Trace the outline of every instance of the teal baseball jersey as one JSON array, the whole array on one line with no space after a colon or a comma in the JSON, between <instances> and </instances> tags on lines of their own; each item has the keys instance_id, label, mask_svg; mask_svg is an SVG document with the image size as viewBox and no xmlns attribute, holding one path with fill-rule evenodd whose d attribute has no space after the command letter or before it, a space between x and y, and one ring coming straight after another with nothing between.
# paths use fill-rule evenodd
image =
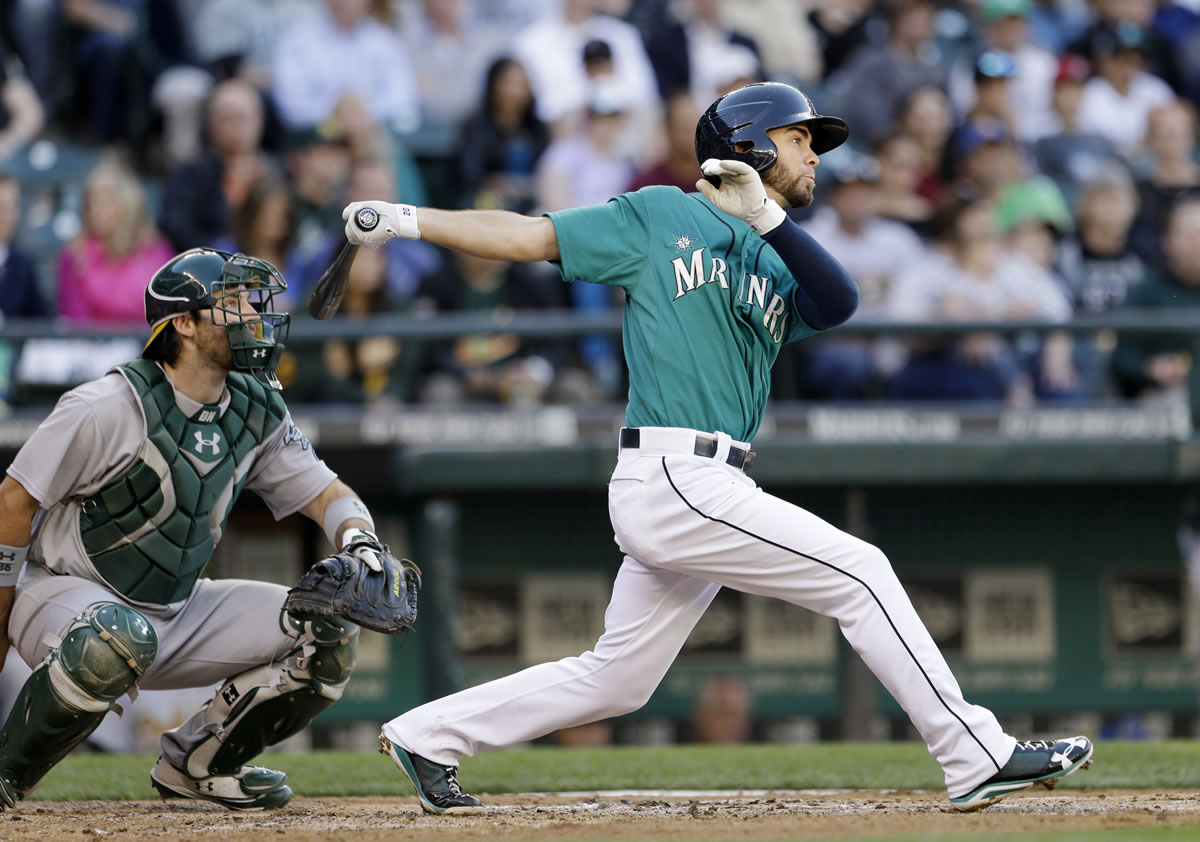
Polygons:
<instances>
[{"instance_id":1,"label":"teal baseball jersey","mask_svg":"<svg viewBox=\"0 0 1200 842\"><path fill-rule=\"evenodd\" d=\"M605 204L551 212L560 252L559 268L565 280L612 284L624 289L623 343L630 381L627 426L680 427L726 433L736 440L751 441L761 422L770 388L770 370L783 344L817 333L800 318L795 302L796 282L781 259L747 223L723 213L698 193L686 194L674 187L654 186L613 198Z\"/></svg>"}]
</instances>

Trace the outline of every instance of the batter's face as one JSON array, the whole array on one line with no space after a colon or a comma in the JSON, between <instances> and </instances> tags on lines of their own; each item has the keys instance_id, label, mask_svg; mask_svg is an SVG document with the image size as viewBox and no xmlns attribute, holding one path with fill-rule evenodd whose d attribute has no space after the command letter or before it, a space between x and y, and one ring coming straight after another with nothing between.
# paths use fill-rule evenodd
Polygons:
<instances>
[{"instance_id":1,"label":"batter's face","mask_svg":"<svg viewBox=\"0 0 1200 842\"><path fill-rule=\"evenodd\" d=\"M770 196L782 205L789 207L806 207L813 202L815 185L815 169L819 164L819 158L811 149L811 134L807 128L797 125L770 130L767 134L777 149L777 161L763 173L763 182Z\"/></svg>"}]
</instances>

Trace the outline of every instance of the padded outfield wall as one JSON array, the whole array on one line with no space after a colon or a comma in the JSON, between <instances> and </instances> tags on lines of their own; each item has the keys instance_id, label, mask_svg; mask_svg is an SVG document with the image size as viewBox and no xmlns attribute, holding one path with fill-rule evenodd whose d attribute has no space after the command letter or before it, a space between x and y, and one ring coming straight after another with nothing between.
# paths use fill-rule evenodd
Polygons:
<instances>
[{"instance_id":1,"label":"padded outfield wall","mask_svg":"<svg viewBox=\"0 0 1200 842\"><path fill-rule=\"evenodd\" d=\"M1181 511L1200 481L1200 446L1184 410L1099 407L1072 410L836 409L795 406L773 412L754 446L759 457L751 473L763 487L876 544L887 552L935 639L946 653L969 698L1009 715L1150 710L1184 714L1198 709L1194 665L1197 613L1188 593L1176 537ZM621 560L608 524L604 485L613 462L619 409L380 414L292 407L297 421L328 463L369 501L386 539L422 564L426 581L417 636L405 643L365 632L358 671L342 702L321 719L328 723L385 719L427 698L540 661L576 654L590 646L601 629L610 583ZM684 652L646 708L630 717L686 719L701 685L712 676L740 678L752 691L756 719L810 717L827 723L876 711L898 718L900 712L847 648L832 621L779 602L723 591L689 640ZM212 565L211 574L288 581L327 549L317 528L295 517L277 525L253 495L246 496ZM9 459L39 418L35 413L0 422L0 443Z\"/></svg>"}]
</instances>

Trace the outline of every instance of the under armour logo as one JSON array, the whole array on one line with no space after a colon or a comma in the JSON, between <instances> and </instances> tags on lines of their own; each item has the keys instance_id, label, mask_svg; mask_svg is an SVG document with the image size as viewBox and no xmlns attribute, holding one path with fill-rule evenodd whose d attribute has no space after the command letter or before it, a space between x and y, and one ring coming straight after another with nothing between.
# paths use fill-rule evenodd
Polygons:
<instances>
[{"instance_id":1,"label":"under armour logo","mask_svg":"<svg viewBox=\"0 0 1200 842\"><path fill-rule=\"evenodd\" d=\"M257 358L265 357L267 354L267 349L260 348L258 349L252 349L252 357Z\"/></svg>"},{"instance_id":2,"label":"under armour logo","mask_svg":"<svg viewBox=\"0 0 1200 842\"><path fill-rule=\"evenodd\" d=\"M205 447L211 447L213 456L219 455L221 451L219 445L221 438L219 433L214 432L211 439L206 440L200 431L195 431L194 436L196 441L193 449L199 454L203 455Z\"/></svg>"},{"instance_id":3,"label":"under armour logo","mask_svg":"<svg viewBox=\"0 0 1200 842\"><path fill-rule=\"evenodd\" d=\"M0 560L7 561L15 561L15 552L0 552Z\"/></svg>"},{"instance_id":4,"label":"under armour logo","mask_svg":"<svg viewBox=\"0 0 1200 842\"><path fill-rule=\"evenodd\" d=\"M1067 743L1065 752L1053 751L1051 758L1051 764L1058 764L1063 768L1067 768L1073 761L1071 756L1075 749L1084 750L1087 748L1087 742L1078 738L1071 738L1067 740L1059 741L1059 744Z\"/></svg>"},{"instance_id":5,"label":"under armour logo","mask_svg":"<svg viewBox=\"0 0 1200 842\"><path fill-rule=\"evenodd\" d=\"M228 705L232 706L240 694L234 685L231 684L221 692L222 697Z\"/></svg>"}]
</instances>

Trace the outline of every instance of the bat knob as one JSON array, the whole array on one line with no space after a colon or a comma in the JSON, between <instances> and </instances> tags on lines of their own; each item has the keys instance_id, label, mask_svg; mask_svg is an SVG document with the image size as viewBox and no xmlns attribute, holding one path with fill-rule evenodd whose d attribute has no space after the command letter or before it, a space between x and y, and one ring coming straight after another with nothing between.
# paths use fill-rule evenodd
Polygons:
<instances>
[{"instance_id":1,"label":"bat knob","mask_svg":"<svg viewBox=\"0 0 1200 842\"><path fill-rule=\"evenodd\" d=\"M360 209L355 215L355 224L360 230L365 232L373 230L379 224L379 214L372 208L366 207Z\"/></svg>"}]
</instances>

